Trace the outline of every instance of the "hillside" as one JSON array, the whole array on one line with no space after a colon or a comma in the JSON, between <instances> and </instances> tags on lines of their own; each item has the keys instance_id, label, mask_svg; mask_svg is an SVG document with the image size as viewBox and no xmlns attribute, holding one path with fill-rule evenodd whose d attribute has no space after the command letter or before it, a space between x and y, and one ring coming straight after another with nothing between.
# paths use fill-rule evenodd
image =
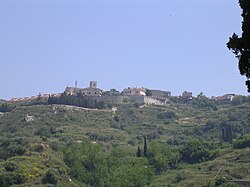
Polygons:
<instances>
[{"instance_id":1,"label":"hillside","mask_svg":"<svg viewBox=\"0 0 250 187\"><path fill-rule=\"evenodd\" d=\"M33 105L27 106L21 105L0 116L0 159L0 186L35 186L131 186L219 186L239 186L243 184L234 180L250 181L250 148L237 149L236 143L242 134L246 135L250 133L250 107L249 102L236 105L228 104L216 106L216 110L210 107L197 108L196 105L179 103L173 103L167 106L163 106L128 104L117 105L112 109L92 109L63 105ZM147 155L143 156L145 152L145 139L147 144ZM188 148L195 146L190 155ZM227 182L223 181L222 177L226 177Z\"/></svg>"}]
</instances>

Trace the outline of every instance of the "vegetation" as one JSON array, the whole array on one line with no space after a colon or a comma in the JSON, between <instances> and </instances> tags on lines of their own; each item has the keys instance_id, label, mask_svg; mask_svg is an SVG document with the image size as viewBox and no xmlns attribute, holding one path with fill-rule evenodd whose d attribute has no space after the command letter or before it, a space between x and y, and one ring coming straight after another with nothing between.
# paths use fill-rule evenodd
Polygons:
<instances>
[{"instance_id":1,"label":"vegetation","mask_svg":"<svg viewBox=\"0 0 250 187\"><path fill-rule=\"evenodd\" d=\"M71 176L72 176L84 184L94 186L112 186L116 187L125 186L123 187L132 186L143 186L150 183L153 175L152 169L145 158L141 158L130 155L126 152L122 150L117 149L113 149L110 153L105 153L100 145L93 145L88 141L81 144L74 144L68 147L65 151L65 161L67 165L71 168Z\"/></svg>"},{"instance_id":2,"label":"vegetation","mask_svg":"<svg viewBox=\"0 0 250 187\"><path fill-rule=\"evenodd\" d=\"M0 105L0 112L9 112L15 108L16 107L12 105L7 103L4 103Z\"/></svg>"},{"instance_id":3,"label":"vegetation","mask_svg":"<svg viewBox=\"0 0 250 187\"><path fill-rule=\"evenodd\" d=\"M94 100L87 96L85 96L80 92L76 95L71 95L66 93L62 93L60 96L61 97L49 97L48 102L48 104L57 104L72 105L81 107L92 108L99 108L97 109L107 108L108 106L107 102Z\"/></svg>"},{"instance_id":4,"label":"vegetation","mask_svg":"<svg viewBox=\"0 0 250 187\"><path fill-rule=\"evenodd\" d=\"M250 92L250 44L250 14L250 5L249 0L239 0L239 4L242 10L242 14L241 15L243 19L242 26L242 37L238 37L238 35L234 33L229 39L229 43L228 41L227 46L230 50L234 51L233 52L239 60L239 66L240 74L246 76L247 79L246 84L248 88L248 92Z\"/></svg>"},{"instance_id":5,"label":"vegetation","mask_svg":"<svg viewBox=\"0 0 250 187\"><path fill-rule=\"evenodd\" d=\"M250 129L249 125L250 119L250 107L248 97L241 96L241 103L215 103L201 94L199 98L183 101L173 101L167 106L138 106L133 103L126 103L118 106L115 112L107 108L106 110L90 109L56 104L50 105L43 100L44 105L32 103L17 103L12 110L3 114L0 118L0 186L119 186L213 186L224 186L228 185L241 186L236 182L227 182L241 179L246 181L250 180L250 174L248 170L250 166L250 155L249 144ZM27 115L35 118L30 121L25 119ZM65 100L72 99L67 95L63 95Z\"/></svg>"}]
</instances>

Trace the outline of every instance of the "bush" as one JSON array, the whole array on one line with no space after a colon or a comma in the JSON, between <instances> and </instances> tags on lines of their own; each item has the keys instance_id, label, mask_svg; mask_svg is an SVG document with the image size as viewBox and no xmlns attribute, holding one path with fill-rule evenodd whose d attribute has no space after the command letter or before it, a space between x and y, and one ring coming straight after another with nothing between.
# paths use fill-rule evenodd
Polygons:
<instances>
[{"instance_id":1,"label":"bush","mask_svg":"<svg viewBox=\"0 0 250 187\"><path fill-rule=\"evenodd\" d=\"M183 171L182 170L179 174L178 172L174 179L174 182L177 183L182 182L180 181L186 180L188 176L187 177L187 172Z\"/></svg>"},{"instance_id":2,"label":"bush","mask_svg":"<svg viewBox=\"0 0 250 187\"><path fill-rule=\"evenodd\" d=\"M11 156L21 156L25 154L26 152L26 151L25 147L21 146L17 145L19 146L13 145L12 145L8 147L9 152Z\"/></svg>"},{"instance_id":3,"label":"bush","mask_svg":"<svg viewBox=\"0 0 250 187\"><path fill-rule=\"evenodd\" d=\"M11 172L9 173L1 173L0 176L0 186L10 186L16 184L22 184L26 182L25 177L25 176L19 173Z\"/></svg>"},{"instance_id":4,"label":"bush","mask_svg":"<svg viewBox=\"0 0 250 187\"><path fill-rule=\"evenodd\" d=\"M42 127L38 129L34 134L40 136L41 138L45 137L48 138L52 135L51 134L48 128Z\"/></svg>"},{"instance_id":5,"label":"bush","mask_svg":"<svg viewBox=\"0 0 250 187\"><path fill-rule=\"evenodd\" d=\"M174 120L176 118L176 114L172 111L165 111L167 112L163 112L157 115L157 118L160 119Z\"/></svg>"},{"instance_id":6,"label":"bush","mask_svg":"<svg viewBox=\"0 0 250 187\"><path fill-rule=\"evenodd\" d=\"M119 122L120 121L119 116L115 115L117 116L114 116L114 120L117 122Z\"/></svg>"},{"instance_id":7,"label":"bush","mask_svg":"<svg viewBox=\"0 0 250 187\"><path fill-rule=\"evenodd\" d=\"M12 111L15 107L15 106L5 103L4 103L0 105L0 112L8 112Z\"/></svg>"},{"instance_id":8,"label":"bush","mask_svg":"<svg viewBox=\"0 0 250 187\"><path fill-rule=\"evenodd\" d=\"M44 177L42 179L42 183L45 184L49 184L47 183L52 184L57 184L59 177L57 171L54 169L49 169L46 173Z\"/></svg>"},{"instance_id":9,"label":"bush","mask_svg":"<svg viewBox=\"0 0 250 187\"><path fill-rule=\"evenodd\" d=\"M12 161L9 161L4 164L5 170L11 172L15 171L18 167L16 163Z\"/></svg>"},{"instance_id":10,"label":"bush","mask_svg":"<svg viewBox=\"0 0 250 187\"><path fill-rule=\"evenodd\" d=\"M44 149L44 147L40 144L34 144L36 145L32 146L32 150L38 152L42 152Z\"/></svg>"},{"instance_id":11,"label":"bush","mask_svg":"<svg viewBox=\"0 0 250 187\"><path fill-rule=\"evenodd\" d=\"M240 137L233 143L233 147L236 149L240 149L248 147L250 147L250 135L244 135Z\"/></svg>"},{"instance_id":12,"label":"bush","mask_svg":"<svg viewBox=\"0 0 250 187\"><path fill-rule=\"evenodd\" d=\"M181 151L182 155L182 160L188 163L197 163L205 161L211 159L213 156L210 151L209 148L208 142L200 140L195 139L191 139L185 144Z\"/></svg>"},{"instance_id":13,"label":"bush","mask_svg":"<svg viewBox=\"0 0 250 187\"><path fill-rule=\"evenodd\" d=\"M162 144L157 142L153 142L149 144L148 151L148 159L150 164L155 167L156 174L159 174L165 171L170 168L175 168L179 159L179 151L175 148L168 145Z\"/></svg>"}]
</instances>

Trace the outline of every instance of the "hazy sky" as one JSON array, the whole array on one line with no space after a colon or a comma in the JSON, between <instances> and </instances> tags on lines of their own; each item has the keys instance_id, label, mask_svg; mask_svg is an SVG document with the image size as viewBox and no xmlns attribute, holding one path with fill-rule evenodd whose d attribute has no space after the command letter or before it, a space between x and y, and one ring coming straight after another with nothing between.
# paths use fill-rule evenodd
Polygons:
<instances>
[{"instance_id":1,"label":"hazy sky","mask_svg":"<svg viewBox=\"0 0 250 187\"><path fill-rule=\"evenodd\" d=\"M144 87L171 91L173 95L180 95L184 90L191 91L196 95L202 91L206 96L221 95L226 93L247 94L245 84L245 78L239 75L237 61L233 54L225 47L229 37L235 32L241 35L241 11L236 0L90 0L0 0L0 98L10 99L8 98L36 95L40 92L45 93L58 93L63 91L67 85L73 86L76 79L79 87L88 87L90 79L98 81L98 87L104 90L108 90L112 87L121 90L126 87L132 86L137 87Z\"/></svg>"}]
</instances>

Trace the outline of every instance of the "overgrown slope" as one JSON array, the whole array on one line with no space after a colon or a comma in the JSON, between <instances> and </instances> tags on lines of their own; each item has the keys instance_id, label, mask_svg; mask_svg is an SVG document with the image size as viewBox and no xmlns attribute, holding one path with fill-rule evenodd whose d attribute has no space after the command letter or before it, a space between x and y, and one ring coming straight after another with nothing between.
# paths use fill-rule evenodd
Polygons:
<instances>
[{"instance_id":1,"label":"overgrown slope","mask_svg":"<svg viewBox=\"0 0 250 187\"><path fill-rule=\"evenodd\" d=\"M61 186L82 186L86 185L99 186L122 186L119 176L127 177L127 186L133 185L131 177L122 175L129 171L136 173L127 163L132 163L140 168L142 164L151 168L151 172L141 170L140 174L134 176L141 178L146 175L150 176L136 186L201 186L207 184L213 180L217 173L221 170L216 178L225 177L231 180L239 179L250 180L249 161L250 151L246 149L237 150L233 148L231 141L225 142L229 132L232 132L231 136L234 141L243 134L248 134L250 130L249 124L250 120L250 107L248 102L238 105L218 105L216 109L208 108L198 109L195 105L174 103L168 106L140 106L136 104L127 104L116 106L117 110L105 109L86 109L77 107L61 105L42 105L20 106L6 113L0 117L0 159L0 185L7 186L14 184L22 186L32 185L43 186L47 184ZM71 158L78 159L72 155L66 154L70 147L85 143L89 144L90 150L92 146L101 146L93 152L100 155L99 160L96 158L101 167L100 171L96 169L88 170L87 153L84 162L80 159L76 164L84 163L89 173L89 178L95 176L94 172L106 171L107 175L98 178L99 183L92 182L88 184L85 180L80 180L74 172L77 167L64 159ZM186 146L195 144L193 139L203 143L206 148L201 154L196 155L197 162L193 163L186 158L195 158L187 156ZM116 180L111 180L110 175L114 176L113 171L104 168L111 168L109 160L117 160L112 164L124 169L118 172ZM146 137L148 149L148 155L143 157L143 150L145 146L144 137ZM139 147L141 151L141 160L135 160ZM78 153L85 155L87 148ZM122 163L118 160L128 160ZM81 174L83 178L88 175ZM171 154L176 151L176 156ZM121 151L122 155L116 153Z\"/></svg>"}]
</instances>

